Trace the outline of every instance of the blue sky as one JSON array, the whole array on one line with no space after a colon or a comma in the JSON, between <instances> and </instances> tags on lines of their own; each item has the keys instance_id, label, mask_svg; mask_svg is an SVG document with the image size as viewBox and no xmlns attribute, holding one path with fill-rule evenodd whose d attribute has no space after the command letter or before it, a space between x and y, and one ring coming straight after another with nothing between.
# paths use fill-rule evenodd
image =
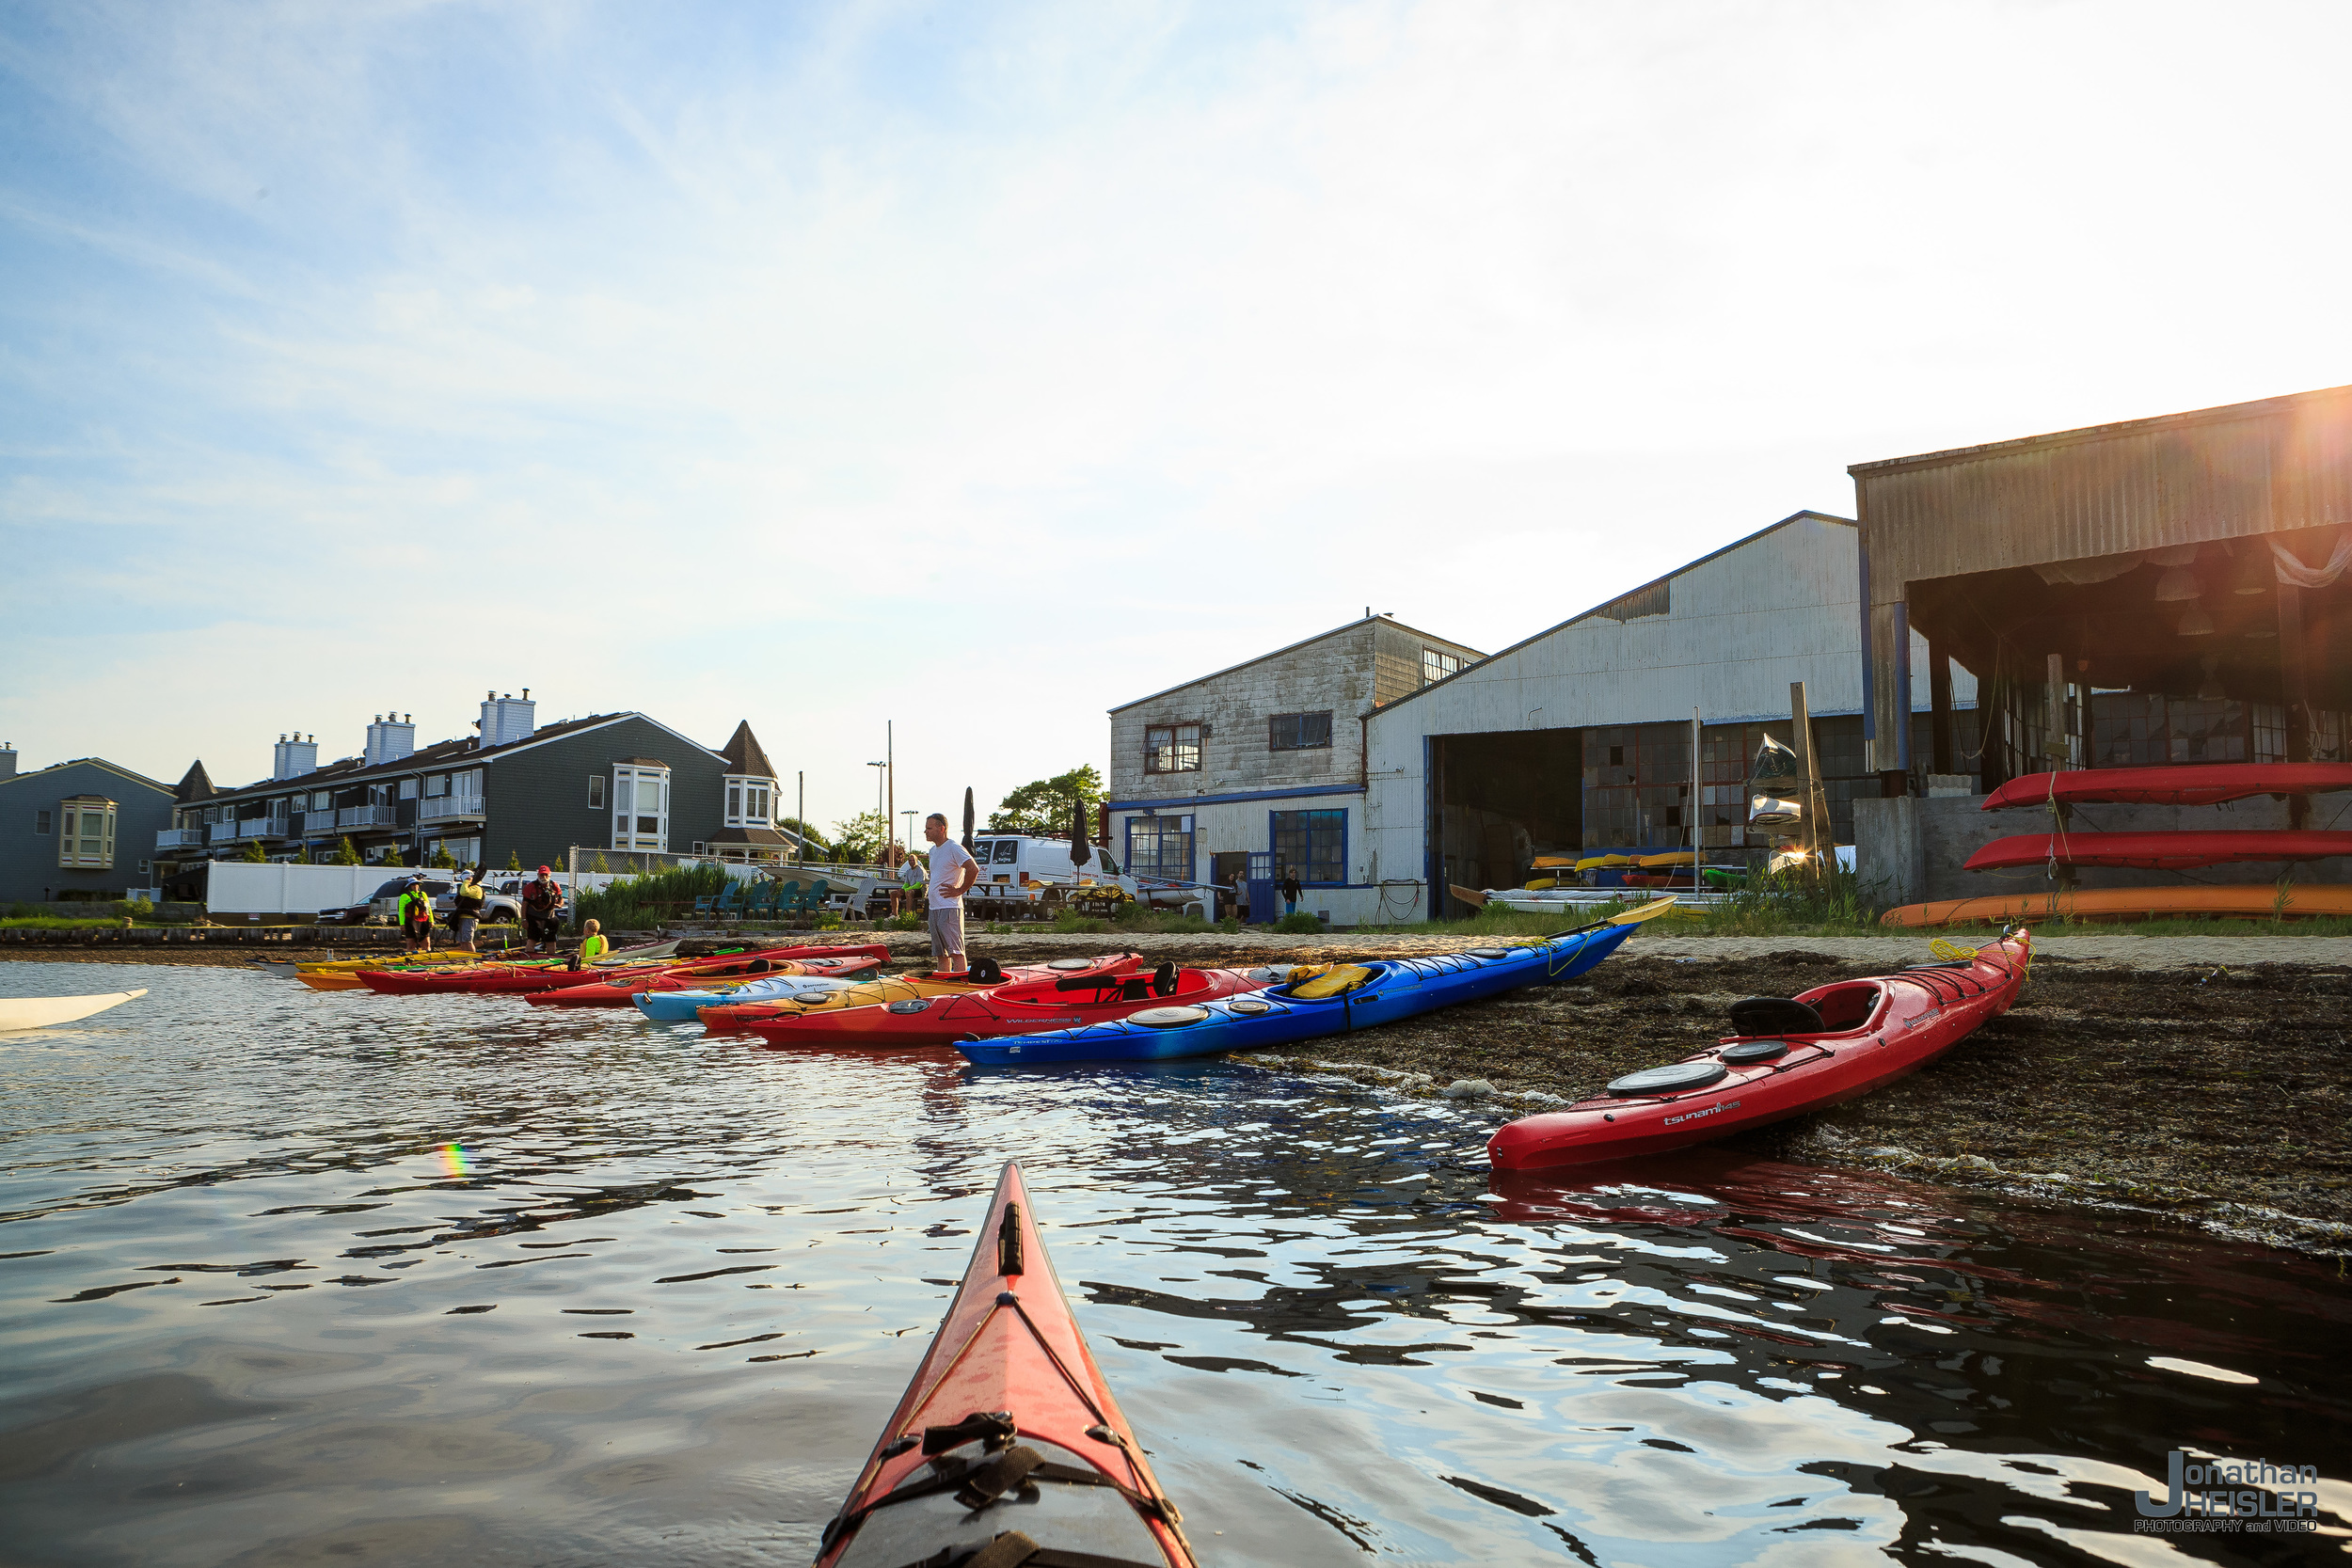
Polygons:
<instances>
[{"instance_id":1,"label":"blue sky","mask_svg":"<svg viewBox=\"0 0 2352 1568\"><path fill-rule=\"evenodd\" d=\"M2352 381L2340 81L2352 17L2343 6L971 5L967 6L13 5L0 16L0 718L28 768L93 752L168 779L199 754L221 781L262 775L278 732L316 731L326 757L356 752L372 712L414 711L422 739L464 733L484 689L532 688L545 718L634 706L716 745L745 717L825 821L866 803L885 718L898 725L901 804L954 806L1105 754L1107 707L1375 610L1493 649L1802 507L1851 515L1846 463Z\"/></svg>"}]
</instances>

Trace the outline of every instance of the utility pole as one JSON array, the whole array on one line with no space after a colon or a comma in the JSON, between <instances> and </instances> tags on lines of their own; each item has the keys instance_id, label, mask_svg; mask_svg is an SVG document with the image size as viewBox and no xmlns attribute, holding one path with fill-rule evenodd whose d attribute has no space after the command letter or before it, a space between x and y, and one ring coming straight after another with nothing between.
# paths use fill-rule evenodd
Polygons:
<instances>
[{"instance_id":1,"label":"utility pole","mask_svg":"<svg viewBox=\"0 0 2352 1568\"><path fill-rule=\"evenodd\" d=\"M1828 819L1825 793L1821 784L1818 756L1810 728L1809 704L1805 682L1791 682L1792 736L1806 794L1801 846L1808 852L1808 871L1817 880L1822 874L1824 858L1823 844L1831 845L1830 858L1834 858L1835 832Z\"/></svg>"},{"instance_id":2,"label":"utility pole","mask_svg":"<svg viewBox=\"0 0 2352 1568\"><path fill-rule=\"evenodd\" d=\"M799 770L797 774L797 799L796 815L798 849L795 860L805 863L806 858L807 825L805 818L805 770Z\"/></svg>"},{"instance_id":3,"label":"utility pole","mask_svg":"<svg viewBox=\"0 0 2352 1568\"><path fill-rule=\"evenodd\" d=\"M889 823L896 819L895 796L895 750L894 722L886 720L885 773L887 784L886 808L882 824L885 840L887 840Z\"/></svg>"}]
</instances>

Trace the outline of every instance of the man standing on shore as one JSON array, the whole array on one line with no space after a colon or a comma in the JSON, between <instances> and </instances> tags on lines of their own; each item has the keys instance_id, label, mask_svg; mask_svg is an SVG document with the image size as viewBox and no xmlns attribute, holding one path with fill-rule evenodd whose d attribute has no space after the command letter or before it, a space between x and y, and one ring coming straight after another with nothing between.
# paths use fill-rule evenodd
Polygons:
<instances>
[{"instance_id":1,"label":"man standing on shore","mask_svg":"<svg viewBox=\"0 0 2352 1568\"><path fill-rule=\"evenodd\" d=\"M926 819L925 835L932 847L928 857L929 927L931 955L940 973L955 975L966 970L962 895L977 881L977 872L973 856L948 835L947 818L935 812Z\"/></svg>"}]
</instances>

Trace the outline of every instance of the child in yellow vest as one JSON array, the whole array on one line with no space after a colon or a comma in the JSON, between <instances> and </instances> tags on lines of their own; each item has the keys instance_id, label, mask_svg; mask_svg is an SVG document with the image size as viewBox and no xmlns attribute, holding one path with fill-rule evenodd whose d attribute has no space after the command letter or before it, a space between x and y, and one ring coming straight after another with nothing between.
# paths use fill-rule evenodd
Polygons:
<instances>
[{"instance_id":1,"label":"child in yellow vest","mask_svg":"<svg viewBox=\"0 0 2352 1568\"><path fill-rule=\"evenodd\" d=\"M611 947L609 941L600 935L600 926L598 921L591 919L584 923L580 957L582 963L594 962L610 953Z\"/></svg>"}]
</instances>

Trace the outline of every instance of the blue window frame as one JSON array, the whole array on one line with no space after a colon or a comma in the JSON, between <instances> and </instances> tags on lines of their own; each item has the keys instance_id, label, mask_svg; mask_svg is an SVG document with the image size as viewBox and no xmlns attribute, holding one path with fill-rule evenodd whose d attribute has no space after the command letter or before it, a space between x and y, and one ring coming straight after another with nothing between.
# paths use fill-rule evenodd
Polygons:
<instances>
[{"instance_id":1,"label":"blue window frame","mask_svg":"<svg viewBox=\"0 0 2352 1568\"><path fill-rule=\"evenodd\" d=\"M1154 816L1134 816L1126 819L1126 870L1130 876L1194 881L1194 817L1188 814Z\"/></svg>"},{"instance_id":2,"label":"blue window frame","mask_svg":"<svg viewBox=\"0 0 2352 1568\"><path fill-rule=\"evenodd\" d=\"M1270 842L1276 865L1295 871L1302 885L1345 885L1348 813L1344 809L1325 810L1281 811L1270 813Z\"/></svg>"}]
</instances>

